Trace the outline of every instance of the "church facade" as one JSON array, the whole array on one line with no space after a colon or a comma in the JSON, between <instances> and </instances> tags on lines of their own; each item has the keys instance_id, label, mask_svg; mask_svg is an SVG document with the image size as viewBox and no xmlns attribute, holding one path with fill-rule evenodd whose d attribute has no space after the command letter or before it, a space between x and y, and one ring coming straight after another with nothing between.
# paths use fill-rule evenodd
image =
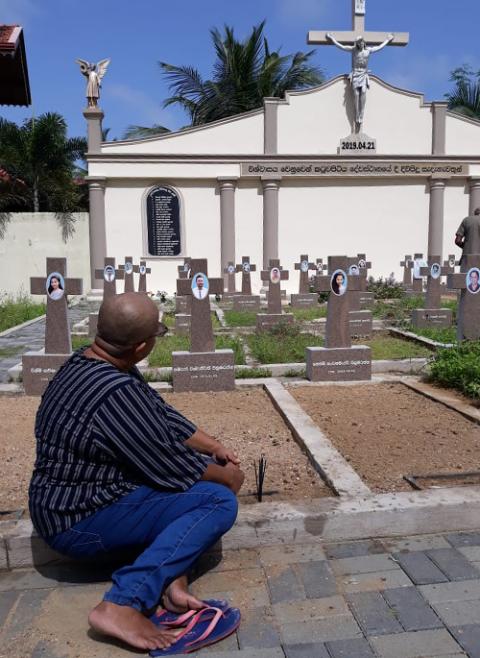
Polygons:
<instances>
[{"instance_id":1,"label":"church facade","mask_svg":"<svg viewBox=\"0 0 480 658\"><path fill-rule=\"evenodd\" d=\"M88 158L91 211L90 245L93 270L103 265L103 256L114 256L119 264L126 255L145 260L150 268L149 290L176 291L177 266L187 257L208 259L210 276L221 276L228 262L238 263L247 255L258 267L251 280L255 293L261 289L260 271L270 258L279 258L284 269L290 270L290 279L285 286L291 293L298 289L298 277L293 269L301 254L308 254L311 260L332 255L367 253L374 276L400 275L400 262L406 254L417 252L444 257L456 251L452 241L462 218L480 204L480 122L449 112L444 102L426 102L421 94L394 87L371 75L364 124L365 133L373 137L360 146L344 137L352 133L352 100L347 76L339 76L316 88L287 94L285 99L266 99L261 109L210 124L142 140L101 143L97 137L103 114L99 107L85 111L89 129L89 153ZM92 273L92 288L102 287Z\"/></svg>"}]
</instances>

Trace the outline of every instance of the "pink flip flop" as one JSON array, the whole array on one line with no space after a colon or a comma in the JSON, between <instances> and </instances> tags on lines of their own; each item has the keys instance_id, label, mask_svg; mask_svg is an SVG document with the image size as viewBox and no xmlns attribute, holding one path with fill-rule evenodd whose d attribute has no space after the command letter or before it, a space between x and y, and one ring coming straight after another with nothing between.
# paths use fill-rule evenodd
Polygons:
<instances>
[{"instance_id":1,"label":"pink flip flop","mask_svg":"<svg viewBox=\"0 0 480 658\"><path fill-rule=\"evenodd\" d=\"M169 611L163 608L159 608L149 619L156 625L168 625L176 627L185 625L199 610L190 610L184 613L177 613ZM215 599L209 599L202 601L206 608L217 608L225 612L230 606L228 601L223 599L219 600Z\"/></svg>"},{"instance_id":2,"label":"pink flip flop","mask_svg":"<svg viewBox=\"0 0 480 658\"><path fill-rule=\"evenodd\" d=\"M194 613L189 622L177 637L174 643L168 649L157 649L149 653L153 657L166 656L170 655L190 653L215 643L227 637L236 631L240 624L241 615L239 610L235 608L224 609L208 607Z\"/></svg>"}]
</instances>

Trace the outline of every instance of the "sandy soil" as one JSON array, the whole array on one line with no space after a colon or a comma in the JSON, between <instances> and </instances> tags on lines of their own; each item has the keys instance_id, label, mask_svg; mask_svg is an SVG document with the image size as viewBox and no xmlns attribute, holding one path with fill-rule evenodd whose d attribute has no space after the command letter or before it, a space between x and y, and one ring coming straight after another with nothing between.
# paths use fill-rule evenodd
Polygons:
<instances>
[{"instance_id":1,"label":"sandy soil","mask_svg":"<svg viewBox=\"0 0 480 658\"><path fill-rule=\"evenodd\" d=\"M376 491L412 490L402 478L404 474L415 474L479 470L480 427L440 404L429 400L399 384L379 384L375 385L312 387L290 387L290 391L304 409L316 422L369 486ZM456 482L442 482L440 486L455 486Z\"/></svg>"},{"instance_id":2,"label":"sandy soil","mask_svg":"<svg viewBox=\"0 0 480 658\"><path fill-rule=\"evenodd\" d=\"M266 501L309 498L331 495L330 490L323 484L294 440L291 434L263 391L257 390L219 393L174 394L165 395L166 399L200 426L239 453L247 477L241 493L248 494L255 490L254 460L258 460L264 452L268 461L264 490L280 492L264 497ZM5 397L0 397L0 416L2 420L2 434L0 442L0 512L19 510L27 506L27 492L35 455L34 420L40 399L33 397ZM241 503L256 502L253 496L241 496Z\"/></svg>"}]
</instances>

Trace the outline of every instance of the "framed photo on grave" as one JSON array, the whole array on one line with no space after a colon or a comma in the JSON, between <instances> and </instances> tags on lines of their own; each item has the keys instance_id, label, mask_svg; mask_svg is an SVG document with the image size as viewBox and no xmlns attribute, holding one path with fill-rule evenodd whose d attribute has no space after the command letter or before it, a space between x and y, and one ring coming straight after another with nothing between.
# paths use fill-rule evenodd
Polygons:
<instances>
[{"instance_id":1,"label":"framed photo on grave","mask_svg":"<svg viewBox=\"0 0 480 658\"><path fill-rule=\"evenodd\" d=\"M430 272L431 276L433 279L437 279L440 277L441 273L441 267L439 263L434 263L431 265Z\"/></svg>"},{"instance_id":2,"label":"framed photo on grave","mask_svg":"<svg viewBox=\"0 0 480 658\"><path fill-rule=\"evenodd\" d=\"M191 286L193 296L198 300L202 300L208 298L209 290L209 282L208 278L205 274L200 272L194 275Z\"/></svg>"},{"instance_id":3,"label":"framed photo on grave","mask_svg":"<svg viewBox=\"0 0 480 658\"><path fill-rule=\"evenodd\" d=\"M468 270L466 277L466 288L469 293L474 294L478 294L480 291L480 268L472 268Z\"/></svg>"},{"instance_id":4,"label":"framed photo on grave","mask_svg":"<svg viewBox=\"0 0 480 658\"><path fill-rule=\"evenodd\" d=\"M55 301L62 299L64 295L65 285L64 278L61 273L57 272L53 272L48 275L46 281L46 291L49 298Z\"/></svg>"},{"instance_id":5,"label":"framed photo on grave","mask_svg":"<svg viewBox=\"0 0 480 658\"><path fill-rule=\"evenodd\" d=\"M275 284L280 282L281 278L281 276L279 268L275 267L271 268L270 277L271 282Z\"/></svg>"},{"instance_id":6,"label":"framed photo on grave","mask_svg":"<svg viewBox=\"0 0 480 658\"><path fill-rule=\"evenodd\" d=\"M149 189L144 195L143 204L143 218L144 249L148 258L169 259L174 259L185 256L184 251L184 229L183 206L181 195L172 185L162 184Z\"/></svg>"},{"instance_id":7,"label":"framed photo on grave","mask_svg":"<svg viewBox=\"0 0 480 658\"><path fill-rule=\"evenodd\" d=\"M115 267L111 265L106 265L104 268L104 280L107 282L112 282L114 281L116 276L115 273Z\"/></svg>"},{"instance_id":8,"label":"framed photo on grave","mask_svg":"<svg viewBox=\"0 0 480 658\"><path fill-rule=\"evenodd\" d=\"M347 292L348 286L348 278L346 272L342 270L335 270L331 277L330 286L332 292L337 296L343 296Z\"/></svg>"},{"instance_id":9,"label":"framed photo on grave","mask_svg":"<svg viewBox=\"0 0 480 658\"><path fill-rule=\"evenodd\" d=\"M359 275L360 271L359 270L359 266L354 264L349 267L348 275L356 276Z\"/></svg>"}]
</instances>

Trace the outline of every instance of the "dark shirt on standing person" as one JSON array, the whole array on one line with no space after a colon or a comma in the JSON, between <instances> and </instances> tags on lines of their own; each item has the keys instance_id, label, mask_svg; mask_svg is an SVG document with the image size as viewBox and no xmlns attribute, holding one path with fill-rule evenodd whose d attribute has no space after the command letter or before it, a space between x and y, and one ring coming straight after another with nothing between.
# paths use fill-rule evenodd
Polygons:
<instances>
[{"instance_id":1,"label":"dark shirt on standing person","mask_svg":"<svg viewBox=\"0 0 480 658\"><path fill-rule=\"evenodd\" d=\"M196 430L196 426L163 400L144 380L136 367L126 374L107 362L85 357L81 349L71 356L47 387L36 416L35 433L37 444L35 464L29 490L29 505L32 521L39 534L45 538L53 537L143 485L162 490L185 491L201 478L207 466L207 459L184 443Z\"/></svg>"}]
</instances>

